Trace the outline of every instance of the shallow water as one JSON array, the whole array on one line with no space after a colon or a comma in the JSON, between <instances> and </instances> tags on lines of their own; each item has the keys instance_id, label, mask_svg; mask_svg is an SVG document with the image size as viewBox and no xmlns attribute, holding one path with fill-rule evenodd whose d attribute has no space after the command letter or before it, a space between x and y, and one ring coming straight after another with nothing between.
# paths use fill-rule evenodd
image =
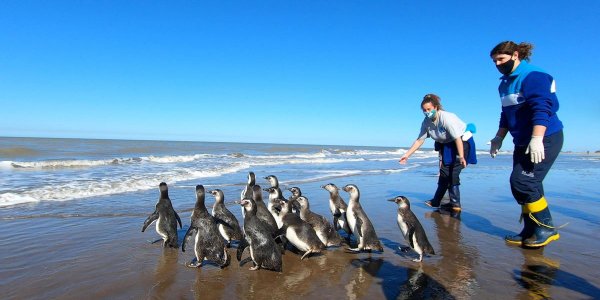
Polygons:
<instances>
[{"instance_id":1,"label":"shallow water","mask_svg":"<svg viewBox=\"0 0 600 300\"><path fill-rule=\"evenodd\" d=\"M245 298L253 299L290 298L394 299L399 298L482 299L591 299L600 297L599 249L600 209L597 205L600 194L595 190L600 174L597 157L562 154L546 179L545 190L556 224L569 224L560 230L561 239L542 249L523 249L506 245L501 237L519 229L519 208L512 198L508 184L510 155L502 155L494 160L480 154L480 163L463 171L461 189L464 211L459 215L435 211L421 204L433 194L436 181L436 157L427 153L405 166L397 165L393 149L385 149L380 156L360 154L361 160L346 160L334 163L281 163L257 166L230 173L169 183L171 199L184 224L180 237L184 234L194 203L194 185L199 184L224 190L228 208L242 221L240 209L233 201L240 193L248 170L256 171L258 184L265 185L264 175L276 174L284 187L299 186L310 201L312 210L332 219L327 207L328 193L319 187L331 181L340 187L348 183L357 184L361 191L361 202L384 246L384 253L349 253L345 247L331 248L319 255L300 261L301 254L285 251L282 274L265 270L249 271L250 263L240 267L235 259L225 270L209 263L198 269L190 269L184 265L193 258L193 252L165 248L149 242L158 238L153 225L143 234L141 228L144 220L153 210L158 194L156 188L63 200L41 199L37 201L0 207L0 291L5 299L77 299L86 298L151 299L180 298L184 299ZM412 209L422 224L436 253L420 263L413 262L414 252L401 252L397 247L406 245L396 223L396 205L385 200L401 194L412 200ZM304 155L315 153L314 146L285 148L297 153L302 148ZM23 176L27 170L4 169L4 174ZM274 149L276 157L285 145L262 145L266 149ZM225 148L237 146L223 145L219 151L239 151ZM215 198L207 196L207 207L211 206ZM51 177L50 171L41 169L44 176ZM80 172L99 172L88 167ZM254 155L261 156L265 153L253 149ZM235 257L235 247L228 252Z\"/></svg>"}]
</instances>

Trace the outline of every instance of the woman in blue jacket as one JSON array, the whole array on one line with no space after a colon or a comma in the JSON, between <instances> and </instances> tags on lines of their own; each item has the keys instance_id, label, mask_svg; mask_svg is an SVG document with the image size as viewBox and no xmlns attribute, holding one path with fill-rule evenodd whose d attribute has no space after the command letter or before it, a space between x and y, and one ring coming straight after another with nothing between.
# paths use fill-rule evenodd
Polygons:
<instances>
[{"instance_id":1,"label":"woman in blue jacket","mask_svg":"<svg viewBox=\"0 0 600 300\"><path fill-rule=\"evenodd\" d=\"M511 192L521 208L521 217L525 225L520 234L505 236L506 242L527 247L541 247L560 238L554 225L544 193L542 182L563 147L563 126L556 113L559 108L559 103L555 93L556 89L555 82L552 76L540 69L529 64L533 45L528 43L517 44L511 41L503 41L491 50L490 55L499 72L503 74L499 87L502 109L498 131L491 141L490 154L495 157L502 145L503 140L508 132L512 134L514 144L513 161L513 168L510 178Z\"/></svg>"}]
</instances>

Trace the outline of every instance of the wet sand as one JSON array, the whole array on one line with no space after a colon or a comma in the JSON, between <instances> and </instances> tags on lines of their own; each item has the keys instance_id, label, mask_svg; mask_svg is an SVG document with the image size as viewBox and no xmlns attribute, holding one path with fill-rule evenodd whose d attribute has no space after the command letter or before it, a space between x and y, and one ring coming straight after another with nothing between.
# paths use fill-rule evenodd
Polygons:
<instances>
[{"instance_id":1,"label":"wet sand","mask_svg":"<svg viewBox=\"0 0 600 300\"><path fill-rule=\"evenodd\" d=\"M597 238L600 227L600 210L597 205L597 194L582 194L572 190L561 192L566 184L560 174L546 178L546 190L556 224L570 223L560 231L561 239L543 249L531 250L505 245L503 235L519 230L519 208L513 200L508 187L508 174L487 173L485 167L466 169L462 177L463 212L459 215L438 212L426 207L422 202L430 198L436 181L435 175L406 176L401 173L385 175L344 177L332 181L339 186L349 183L356 183L361 190L361 203L369 216L384 247L384 253L348 253L344 247L330 249L322 254L300 261L300 255L285 251L282 274L265 270L249 271L250 263L240 267L235 259L235 248L228 252L234 256L231 265L223 270L209 263L198 269L191 269L184 265L194 257L191 247L183 254L180 249L163 249L160 243L152 244L148 242L159 238L152 225L147 232L141 233L142 222L152 210L157 197L157 192L125 194L66 202L52 206L52 211L46 211L50 206L42 204L20 207L28 213L23 217L1 218L0 223L0 290L3 299L295 299L303 298L326 299L391 299L402 298L475 299L587 299L600 298L600 243ZM397 195L407 195L412 202L412 208L423 225L436 252L436 256L426 257L422 263L413 262L414 252L402 253L397 247L406 245L396 224L396 205L385 200ZM328 193L319 188L325 181L299 184L310 200L312 210L331 219L327 206ZM184 223L183 236L193 205L193 192L191 188L184 193L172 193L171 197ZM130 210L114 211L110 203L126 203L130 198L138 201ZM225 187L226 196L239 195L240 186ZM228 208L241 220L240 208L231 203ZM578 182L593 185L597 181L590 177L589 182ZM212 205L213 198L207 198L207 204ZM140 197L145 205L138 205Z\"/></svg>"}]
</instances>

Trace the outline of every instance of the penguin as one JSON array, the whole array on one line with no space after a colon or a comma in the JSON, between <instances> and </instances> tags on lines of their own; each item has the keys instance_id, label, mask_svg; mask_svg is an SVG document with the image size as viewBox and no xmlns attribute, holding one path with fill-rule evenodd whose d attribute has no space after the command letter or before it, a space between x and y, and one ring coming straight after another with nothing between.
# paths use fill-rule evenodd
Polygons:
<instances>
[{"instance_id":1,"label":"penguin","mask_svg":"<svg viewBox=\"0 0 600 300\"><path fill-rule=\"evenodd\" d=\"M425 232L421 224L410 208L410 200L404 196L397 196L397 197L387 200L398 204L398 211L397 222L405 240L413 250L419 254L419 258L412 261L421 262L424 254L428 254L435 255L433 248L429 242Z\"/></svg>"},{"instance_id":2,"label":"penguin","mask_svg":"<svg viewBox=\"0 0 600 300\"><path fill-rule=\"evenodd\" d=\"M372 250L383 251L383 248L378 238L371 222L359 202L360 194L358 187L353 184L348 184L342 189L350 194L348 208L346 213L346 217L350 228L358 243L357 248L349 248L348 250L356 252L366 250L370 251Z\"/></svg>"},{"instance_id":3,"label":"penguin","mask_svg":"<svg viewBox=\"0 0 600 300\"><path fill-rule=\"evenodd\" d=\"M189 267L201 267L204 259L212 261L219 265L221 268L225 268L230 262L230 258L226 250L226 242L219 232L214 218L209 213L205 206L205 188L201 185L196 185L196 203L191 216L191 223L184 237L182 245L182 251L185 252L187 238L191 236L195 239L195 256L190 263L185 265Z\"/></svg>"},{"instance_id":4,"label":"penguin","mask_svg":"<svg viewBox=\"0 0 600 300\"><path fill-rule=\"evenodd\" d=\"M331 212L333 216L333 225L336 230L343 229L347 233L348 239L352 233L348 224L346 217L347 208L348 206L339 194L339 189L334 183L330 183L320 187L326 190L330 193L329 203L329 207Z\"/></svg>"},{"instance_id":5,"label":"penguin","mask_svg":"<svg viewBox=\"0 0 600 300\"><path fill-rule=\"evenodd\" d=\"M256 216L263 222L264 222L267 227L270 231L274 238L276 233L278 229L278 226L275 219L263 201L262 192L260 185L254 185L253 190L253 195L252 199L254 200L257 210Z\"/></svg>"},{"instance_id":6,"label":"penguin","mask_svg":"<svg viewBox=\"0 0 600 300\"><path fill-rule=\"evenodd\" d=\"M222 191L218 189L208 191L215 197L215 201L213 205L212 211L212 215L217 223L217 227L220 233L227 242L227 247L230 247L231 241L234 240L240 241L243 237L243 235L238 221L236 217L228 210L224 204L224 195Z\"/></svg>"},{"instance_id":7,"label":"penguin","mask_svg":"<svg viewBox=\"0 0 600 300\"><path fill-rule=\"evenodd\" d=\"M282 205L282 209L279 215L281 220L282 226L279 230L278 236L281 235L285 236L286 240L293 244L296 248L304 253L301 258L301 261L310 254L313 253L319 253L325 249L325 245L320 240L312 226L297 215L291 212L291 206L289 202L284 202Z\"/></svg>"},{"instance_id":8,"label":"penguin","mask_svg":"<svg viewBox=\"0 0 600 300\"><path fill-rule=\"evenodd\" d=\"M154 212L148 216L143 225L142 232L153 222L157 220L156 225L156 231L162 238L164 247L178 248L177 222L182 229L182 223L180 218L173 208L171 201L168 195L168 187L165 182L161 182L159 185L160 196L156 204Z\"/></svg>"},{"instance_id":9,"label":"penguin","mask_svg":"<svg viewBox=\"0 0 600 300\"><path fill-rule=\"evenodd\" d=\"M298 187L290 187L292 188L288 188L288 189L292 194L288 199L292 206L292 212L293 212L299 215L300 213L301 206L300 205L296 199L302 195L301 189Z\"/></svg>"},{"instance_id":10,"label":"penguin","mask_svg":"<svg viewBox=\"0 0 600 300\"><path fill-rule=\"evenodd\" d=\"M244 227L245 237L239 244L236 257L241 266L249 260L252 260L254 265L249 270L256 270L263 268L273 270L278 272L282 272L282 257L281 250L276 243L265 224L257 216L257 206L253 199L244 199L239 203L246 211L246 216L244 220ZM250 249L250 257L246 259L241 260L244 251L248 246Z\"/></svg>"},{"instance_id":11,"label":"penguin","mask_svg":"<svg viewBox=\"0 0 600 300\"><path fill-rule=\"evenodd\" d=\"M286 202L286 200L282 196L280 188L270 187L262 190L269 192L269 202L267 205L267 207L269 211L273 216L276 221L278 220L278 216L280 213L282 206L282 204ZM277 222L279 229L282 225L278 222Z\"/></svg>"},{"instance_id":12,"label":"penguin","mask_svg":"<svg viewBox=\"0 0 600 300\"><path fill-rule=\"evenodd\" d=\"M251 171L250 171L247 176L247 183L244 189L242 190L240 200L243 199L249 199L253 198L253 188L255 184L256 179L255 178L255 174ZM244 208L243 207L241 208L242 212L242 216L244 216L245 212Z\"/></svg>"},{"instance_id":13,"label":"penguin","mask_svg":"<svg viewBox=\"0 0 600 300\"><path fill-rule=\"evenodd\" d=\"M300 212L300 218L310 224L323 244L328 247L331 246L340 246L342 240L340 235L333 227L331 223L324 217L318 214L311 211L308 199L304 196L300 196L296 199L301 207Z\"/></svg>"}]
</instances>

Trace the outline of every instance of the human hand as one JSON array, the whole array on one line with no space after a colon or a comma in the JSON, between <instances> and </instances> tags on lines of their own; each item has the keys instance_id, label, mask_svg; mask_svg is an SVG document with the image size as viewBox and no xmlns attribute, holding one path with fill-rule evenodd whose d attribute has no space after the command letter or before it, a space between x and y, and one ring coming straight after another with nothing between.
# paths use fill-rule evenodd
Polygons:
<instances>
[{"instance_id":1,"label":"human hand","mask_svg":"<svg viewBox=\"0 0 600 300\"><path fill-rule=\"evenodd\" d=\"M525 154L526 154L530 153L531 157L531 161L536 164L541 162L545 157L545 151L543 143L543 136L532 136L529 144L526 150Z\"/></svg>"},{"instance_id":2,"label":"human hand","mask_svg":"<svg viewBox=\"0 0 600 300\"><path fill-rule=\"evenodd\" d=\"M465 168L467 167L467 163L465 158L464 157L460 157L459 160L462 166Z\"/></svg>"},{"instance_id":3,"label":"human hand","mask_svg":"<svg viewBox=\"0 0 600 300\"><path fill-rule=\"evenodd\" d=\"M402 164L406 164L408 159L408 156L406 155L404 155L400 158L399 163Z\"/></svg>"},{"instance_id":4,"label":"human hand","mask_svg":"<svg viewBox=\"0 0 600 300\"><path fill-rule=\"evenodd\" d=\"M490 140L491 145L490 146L490 154L492 158L495 158L498 152L502 145L503 140L504 138L500 136L496 135L492 140Z\"/></svg>"}]
</instances>

